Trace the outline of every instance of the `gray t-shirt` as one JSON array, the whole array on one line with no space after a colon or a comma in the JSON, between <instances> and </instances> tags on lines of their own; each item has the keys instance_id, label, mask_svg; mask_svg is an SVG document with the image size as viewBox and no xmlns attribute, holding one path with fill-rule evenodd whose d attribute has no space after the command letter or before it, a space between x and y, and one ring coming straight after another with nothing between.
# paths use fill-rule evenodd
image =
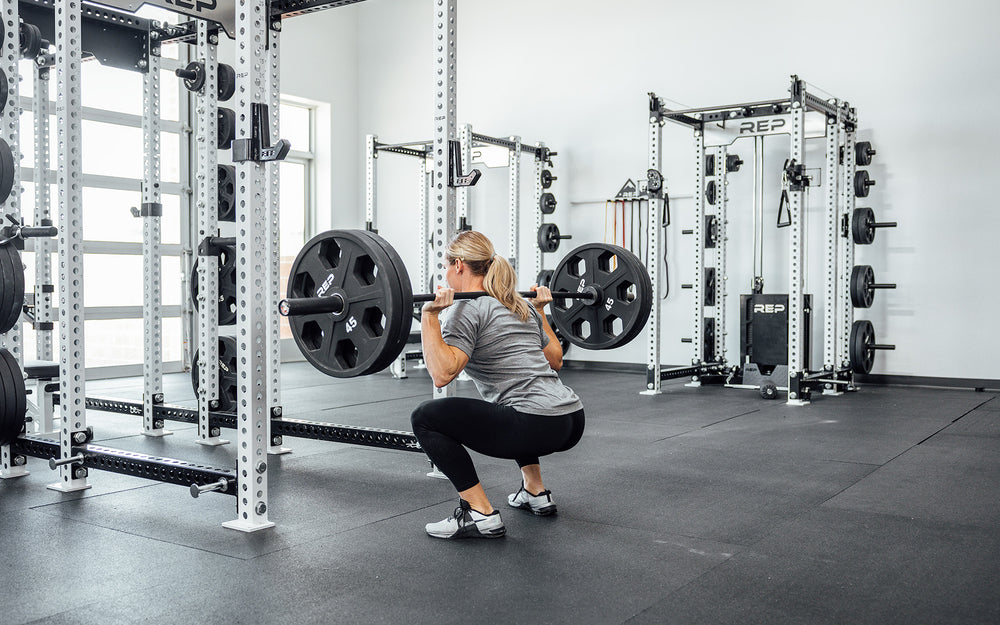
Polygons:
<instances>
[{"instance_id":1,"label":"gray t-shirt","mask_svg":"<svg viewBox=\"0 0 1000 625\"><path fill-rule=\"evenodd\" d=\"M562 384L557 374L550 366L542 350L550 339L543 329L538 313L532 308L532 318L525 322L492 297L484 296L475 299L457 301L442 313L442 335L446 343L465 352L470 358L465 370L473 380L484 399L526 413L544 415L563 415L582 409L582 403L572 389Z\"/></svg>"}]
</instances>

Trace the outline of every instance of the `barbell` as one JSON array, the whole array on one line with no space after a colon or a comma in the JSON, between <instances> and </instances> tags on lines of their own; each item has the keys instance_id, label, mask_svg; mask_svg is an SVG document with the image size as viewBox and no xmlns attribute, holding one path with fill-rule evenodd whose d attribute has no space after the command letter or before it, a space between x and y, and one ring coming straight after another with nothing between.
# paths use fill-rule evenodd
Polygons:
<instances>
[{"instance_id":1,"label":"barbell","mask_svg":"<svg viewBox=\"0 0 1000 625\"><path fill-rule=\"evenodd\" d=\"M398 357L409 338L414 303L434 300L435 294L412 294L409 276L396 250L380 236L365 230L333 230L316 236L300 251L290 269L286 299L279 303L279 313L288 317L292 335L301 352L315 368L334 377L353 377L381 371ZM611 349L628 343L643 330L652 306L652 286L643 263L622 247L603 244L585 244L571 251L553 271L550 287L554 300L550 308L555 328L570 342L584 349ZM456 301L486 296L486 292L457 292ZM534 291L522 291L521 297L536 297Z\"/></svg>"}]
</instances>

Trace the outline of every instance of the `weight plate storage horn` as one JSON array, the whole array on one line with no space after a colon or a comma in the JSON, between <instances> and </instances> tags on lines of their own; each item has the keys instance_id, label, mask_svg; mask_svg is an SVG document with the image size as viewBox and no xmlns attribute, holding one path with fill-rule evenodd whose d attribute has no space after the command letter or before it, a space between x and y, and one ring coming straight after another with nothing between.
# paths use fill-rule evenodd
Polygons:
<instances>
[{"instance_id":1,"label":"weight plate storage horn","mask_svg":"<svg viewBox=\"0 0 1000 625\"><path fill-rule=\"evenodd\" d=\"M352 377L365 374L396 359L406 341L398 335L403 332L408 335L413 303L410 281L401 262L391 262L384 243L377 235L362 231L336 230L319 234L308 242L297 256L290 270L287 293L289 298L319 298L339 295L345 303L341 312L311 314L288 317L293 336L301 352L316 369L334 377Z\"/></svg>"},{"instance_id":2,"label":"weight plate storage horn","mask_svg":"<svg viewBox=\"0 0 1000 625\"><path fill-rule=\"evenodd\" d=\"M235 337L223 336L218 338L219 402L217 410L223 412L234 412L236 408L238 387L237 374L237 345ZM199 352L195 351L194 364L192 368L192 383L196 398L198 396L200 387L198 359Z\"/></svg>"},{"instance_id":3,"label":"weight plate storage horn","mask_svg":"<svg viewBox=\"0 0 1000 625\"><path fill-rule=\"evenodd\" d=\"M583 245L570 252L559 264L554 271L550 287L552 291L582 291L590 286L596 289L596 302L582 299L555 301L550 305L555 326L571 343L586 349L611 349L627 343L637 336L648 319L652 303L651 281L641 262L627 250L618 246L592 243Z\"/></svg>"}]
</instances>

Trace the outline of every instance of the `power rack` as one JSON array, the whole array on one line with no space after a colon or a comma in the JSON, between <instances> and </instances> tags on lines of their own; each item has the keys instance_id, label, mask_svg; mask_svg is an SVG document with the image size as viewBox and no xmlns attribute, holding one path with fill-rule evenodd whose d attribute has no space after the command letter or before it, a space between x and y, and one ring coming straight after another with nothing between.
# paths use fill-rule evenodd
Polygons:
<instances>
[{"instance_id":1,"label":"power rack","mask_svg":"<svg viewBox=\"0 0 1000 625\"><path fill-rule=\"evenodd\" d=\"M662 156L662 126L668 121L693 129L695 183L693 229L685 232L694 238L693 317L692 336L682 340L692 344L691 366L664 368L660 365L660 342L655 299L649 329L646 394L658 394L662 379L690 378L692 384L724 382L734 371L726 352L726 184L728 147L736 138L780 134L790 134L790 153L787 165L789 225L788 346L788 404L806 405L815 389L831 395L855 388L851 359L853 312L850 280L854 259L854 244L846 226L854 211L855 152L857 112L848 102L833 98L827 100L810 93L806 81L792 75L788 98L671 111L655 93L649 93L649 168L659 170ZM825 219L824 347L823 368L810 371L803 343L804 306L803 241L806 233L802 216L809 179L805 174L806 139L825 139L824 175L826 208ZM648 268L655 286L659 279L659 268L652 262ZM656 228L649 228L650 250L657 249ZM650 200L650 220L657 219L658 201ZM714 159L715 167L706 169L706 159Z\"/></svg>"}]
</instances>

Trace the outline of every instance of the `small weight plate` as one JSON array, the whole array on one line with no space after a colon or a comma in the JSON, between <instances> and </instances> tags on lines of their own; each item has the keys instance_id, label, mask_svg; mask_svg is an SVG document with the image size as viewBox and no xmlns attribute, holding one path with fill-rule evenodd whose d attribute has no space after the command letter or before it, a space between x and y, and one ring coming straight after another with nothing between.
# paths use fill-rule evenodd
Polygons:
<instances>
[{"instance_id":1,"label":"small weight plate","mask_svg":"<svg viewBox=\"0 0 1000 625\"><path fill-rule=\"evenodd\" d=\"M226 108L218 108L218 116L217 149L222 150L230 149L235 138L235 114L233 110Z\"/></svg>"},{"instance_id":2,"label":"small weight plate","mask_svg":"<svg viewBox=\"0 0 1000 625\"><path fill-rule=\"evenodd\" d=\"M870 165L872 161L872 157L875 151L872 148L871 142L867 141L862 141L855 144L856 160L856 165L864 167Z\"/></svg>"},{"instance_id":3,"label":"small weight plate","mask_svg":"<svg viewBox=\"0 0 1000 625\"><path fill-rule=\"evenodd\" d=\"M551 284L552 274L553 276L553 270L546 270L542 269L538 274L536 278L536 285L541 286L549 287Z\"/></svg>"},{"instance_id":4,"label":"small weight plate","mask_svg":"<svg viewBox=\"0 0 1000 625\"><path fill-rule=\"evenodd\" d=\"M226 336L219 336L218 344L219 394L218 398L219 404L217 410L221 412L234 412L237 405L238 381L238 365L237 354L238 346L234 337ZM192 368L192 384L196 399L199 395L200 381L200 368L198 364L199 351L195 351L194 364Z\"/></svg>"},{"instance_id":5,"label":"small weight plate","mask_svg":"<svg viewBox=\"0 0 1000 625\"><path fill-rule=\"evenodd\" d=\"M236 254L234 246L226 246L219 257L218 268L218 317L217 322L219 326L227 326L235 324L237 316ZM191 295L194 307L197 311L199 307L198 297L200 288L198 280L198 260L196 259L192 269L190 284Z\"/></svg>"},{"instance_id":6,"label":"small weight plate","mask_svg":"<svg viewBox=\"0 0 1000 625\"><path fill-rule=\"evenodd\" d=\"M218 179L218 221L235 222L235 167L230 165L218 165L217 169Z\"/></svg>"},{"instance_id":7,"label":"small weight plate","mask_svg":"<svg viewBox=\"0 0 1000 625\"><path fill-rule=\"evenodd\" d=\"M200 91L204 85L205 79L205 73L203 63L196 61L191 61L185 68L187 71L195 73L195 77L191 79L183 79L184 85L189 91L196 92Z\"/></svg>"},{"instance_id":8,"label":"small weight plate","mask_svg":"<svg viewBox=\"0 0 1000 625\"><path fill-rule=\"evenodd\" d=\"M540 178L541 184L544 189L551 188L554 178L549 170L546 169L541 171Z\"/></svg>"},{"instance_id":9,"label":"small weight plate","mask_svg":"<svg viewBox=\"0 0 1000 625\"><path fill-rule=\"evenodd\" d=\"M217 83L217 97L218 101L223 102L228 101L234 95L236 86L235 82L236 78L234 68L227 64L221 63L218 66Z\"/></svg>"},{"instance_id":10,"label":"small weight plate","mask_svg":"<svg viewBox=\"0 0 1000 625\"><path fill-rule=\"evenodd\" d=\"M713 179L707 183L705 193L705 197L709 204L715 205L717 197L717 190L716 183Z\"/></svg>"},{"instance_id":11,"label":"small weight plate","mask_svg":"<svg viewBox=\"0 0 1000 625\"><path fill-rule=\"evenodd\" d=\"M552 253L558 250L560 242L560 232L558 226L553 223L543 223L539 228L537 232L537 244L541 252Z\"/></svg>"},{"instance_id":12,"label":"small weight plate","mask_svg":"<svg viewBox=\"0 0 1000 625\"><path fill-rule=\"evenodd\" d=\"M346 304L339 314L323 313L288 317L295 342L305 357L315 368L333 377L353 377L364 374L398 347L399 339L391 329L411 318L413 302L408 277L403 284L401 262L395 271L376 259L386 257L385 249L371 237L375 235L349 230L333 230L314 236L300 251L290 269L287 293L287 298L341 296Z\"/></svg>"},{"instance_id":13,"label":"small weight plate","mask_svg":"<svg viewBox=\"0 0 1000 625\"><path fill-rule=\"evenodd\" d=\"M14 182L14 160L10 146L4 139L0 139L0 204L4 203L10 195Z\"/></svg>"},{"instance_id":14,"label":"small weight plate","mask_svg":"<svg viewBox=\"0 0 1000 625\"><path fill-rule=\"evenodd\" d=\"M867 265L858 265L853 268L850 283L850 287L852 302L853 306L857 308L870 308L873 302L874 296L874 289L870 286L875 283L873 267Z\"/></svg>"},{"instance_id":15,"label":"small weight plate","mask_svg":"<svg viewBox=\"0 0 1000 625\"><path fill-rule=\"evenodd\" d=\"M856 197L863 198L869 195L870 178L867 170L859 170L855 172L854 183L854 190Z\"/></svg>"},{"instance_id":16,"label":"small weight plate","mask_svg":"<svg viewBox=\"0 0 1000 625\"><path fill-rule=\"evenodd\" d=\"M3 282L2 294L0 294L0 334L10 331L19 322L24 300L24 272L19 253L12 244L0 245L0 278Z\"/></svg>"},{"instance_id":17,"label":"small weight plate","mask_svg":"<svg viewBox=\"0 0 1000 625\"><path fill-rule=\"evenodd\" d=\"M553 194L548 192L542 194L540 198L539 205L540 212L547 215L552 214L555 210L557 205L557 201Z\"/></svg>"},{"instance_id":18,"label":"small weight plate","mask_svg":"<svg viewBox=\"0 0 1000 625\"><path fill-rule=\"evenodd\" d=\"M25 23L21 22L19 30L21 57L25 59L34 59L40 54L42 37L39 28L33 24Z\"/></svg>"},{"instance_id":19,"label":"small weight plate","mask_svg":"<svg viewBox=\"0 0 1000 625\"><path fill-rule=\"evenodd\" d=\"M872 324L867 320L859 320L854 322L851 333L850 346L850 358L852 370L856 373L868 374L873 369L875 351L870 346L875 344L875 336Z\"/></svg>"},{"instance_id":20,"label":"small weight plate","mask_svg":"<svg viewBox=\"0 0 1000 625\"><path fill-rule=\"evenodd\" d=\"M855 208L852 214L852 236L856 244L870 244L874 241L876 229L874 226L875 218L873 209L868 207Z\"/></svg>"},{"instance_id":21,"label":"small weight plate","mask_svg":"<svg viewBox=\"0 0 1000 625\"><path fill-rule=\"evenodd\" d=\"M0 114L2 114L5 109L9 95L9 86L7 77L4 71L0 70ZM4 29L0 29L1 32Z\"/></svg>"},{"instance_id":22,"label":"small weight plate","mask_svg":"<svg viewBox=\"0 0 1000 625\"><path fill-rule=\"evenodd\" d=\"M3 395L0 402L0 444L8 444L17 438L24 426L26 411L26 392L23 376L17 361L7 349L0 348L0 389Z\"/></svg>"},{"instance_id":23,"label":"small weight plate","mask_svg":"<svg viewBox=\"0 0 1000 625\"><path fill-rule=\"evenodd\" d=\"M648 319L652 303L652 289L650 279L643 265L633 254L619 246L592 243L580 246L569 253L555 268L550 288L553 292L564 291L582 292L586 287L595 286L599 295L598 301L590 303L583 299L556 300L551 304L552 316L559 331L572 343L586 349L611 349L627 343L640 333Z\"/></svg>"}]
</instances>

